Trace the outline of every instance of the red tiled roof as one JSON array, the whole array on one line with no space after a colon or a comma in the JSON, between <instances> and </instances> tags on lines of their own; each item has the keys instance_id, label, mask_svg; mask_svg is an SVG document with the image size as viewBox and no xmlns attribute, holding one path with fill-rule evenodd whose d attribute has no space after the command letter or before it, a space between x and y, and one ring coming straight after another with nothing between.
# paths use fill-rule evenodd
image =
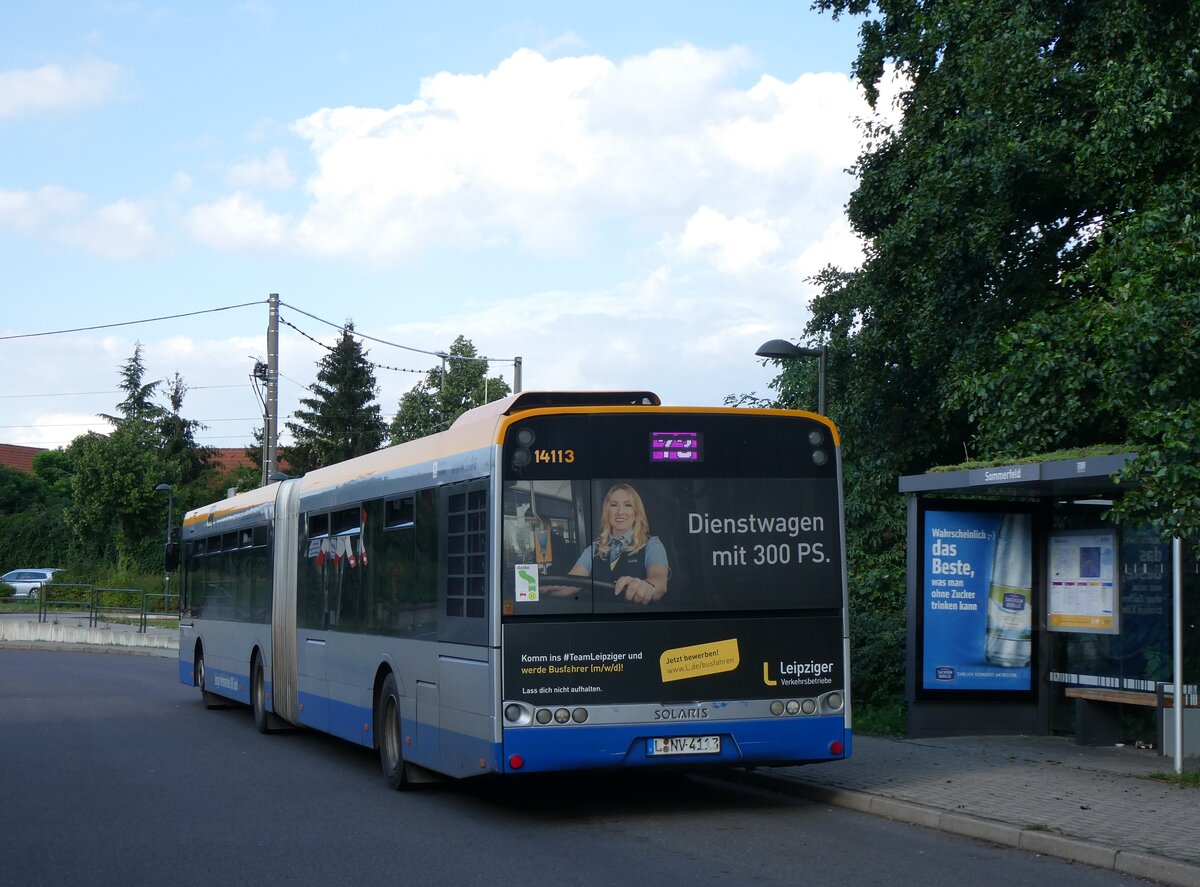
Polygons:
<instances>
[{"instance_id":1,"label":"red tiled roof","mask_svg":"<svg viewBox=\"0 0 1200 887\"><path fill-rule=\"evenodd\" d=\"M227 472L240 467L246 467L260 469L260 465L250 458L245 447L224 448L214 447L209 449L211 454L210 463L219 470ZM286 468L286 460L280 459L279 464L281 468Z\"/></svg>"},{"instance_id":2,"label":"red tiled roof","mask_svg":"<svg viewBox=\"0 0 1200 887\"><path fill-rule=\"evenodd\" d=\"M239 467L257 468L256 463L248 456L244 447L221 448L215 447L210 449L211 455L211 464L225 471L229 471Z\"/></svg>"},{"instance_id":3,"label":"red tiled roof","mask_svg":"<svg viewBox=\"0 0 1200 887\"><path fill-rule=\"evenodd\" d=\"M42 448L0 443L0 466L31 474L34 456L47 450ZM239 467L257 468L255 462L248 456L244 447L232 447L228 448L211 448L212 462L217 468L226 472Z\"/></svg>"},{"instance_id":4,"label":"red tiled roof","mask_svg":"<svg viewBox=\"0 0 1200 887\"><path fill-rule=\"evenodd\" d=\"M31 474L33 470L33 457L48 450L41 448L7 444L0 444L0 466Z\"/></svg>"}]
</instances>

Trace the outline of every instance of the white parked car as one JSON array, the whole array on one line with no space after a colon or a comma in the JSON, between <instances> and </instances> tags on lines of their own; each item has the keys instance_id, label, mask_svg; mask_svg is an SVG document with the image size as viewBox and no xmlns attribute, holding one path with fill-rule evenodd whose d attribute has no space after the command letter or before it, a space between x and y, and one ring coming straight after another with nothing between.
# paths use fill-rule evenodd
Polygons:
<instances>
[{"instance_id":1,"label":"white parked car","mask_svg":"<svg viewBox=\"0 0 1200 887\"><path fill-rule=\"evenodd\" d=\"M21 597L36 598L38 594L38 589L44 584L51 582L55 573L62 572L61 568L28 568L12 570L0 577L0 583L9 586L12 590L6 593L14 597Z\"/></svg>"}]
</instances>

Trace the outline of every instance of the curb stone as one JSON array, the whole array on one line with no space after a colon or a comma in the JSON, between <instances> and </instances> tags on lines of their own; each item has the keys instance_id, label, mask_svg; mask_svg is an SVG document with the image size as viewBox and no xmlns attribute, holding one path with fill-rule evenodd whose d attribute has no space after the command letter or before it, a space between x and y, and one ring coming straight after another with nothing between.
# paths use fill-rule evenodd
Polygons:
<instances>
[{"instance_id":1,"label":"curb stone","mask_svg":"<svg viewBox=\"0 0 1200 887\"><path fill-rule=\"evenodd\" d=\"M1130 851L1038 829L1030 829L960 813L953 813L915 803L853 790L805 784L759 772L728 775L733 780L822 803L889 818L898 821L1084 864L1178 887L1200 887L1200 866L1136 851Z\"/></svg>"},{"instance_id":2,"label":"curb stone","mask_svg":"<svg viewBox=\"0 0 1200 887\"><path fill-rule=\"evenodd\" d=\"M82 650L98 652L120 652L137 655L151 655L174 658L178 656L178 636L157 631L142 633L131 628L102 625L94 627L57 621L40 623L32 620L12 619L0 619L0 646L21 649Z\"/></svg>"}]
</instances>

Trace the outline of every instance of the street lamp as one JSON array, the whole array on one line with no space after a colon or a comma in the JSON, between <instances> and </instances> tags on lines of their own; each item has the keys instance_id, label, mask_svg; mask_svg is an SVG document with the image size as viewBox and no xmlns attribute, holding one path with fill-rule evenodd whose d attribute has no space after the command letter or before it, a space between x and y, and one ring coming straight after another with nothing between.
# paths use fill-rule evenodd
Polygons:
<instances>
[{"instance_id":1,"label":"street lamp","mask_svg":"<svg viewBox=\"0 0 1200 887\"><path fill-rule=\"evenodd\" d=\"M803 347L782 339L774 339L762 344L756 352L756 356L782 361L802 357L812 357L819 358L818 373L818 414L826 415L825 392L826 360L826 346L822 345L818 348Z\"/></svg>"},{"instance_id":2,"label":"street lamp","mask_svg":"<svg viewBox=\"0 0 1200 887\"><path fill-rule=\"evenodd\" d=\"M159 492L168 492L168 515L166 527L166 543L169 544L171 540L171 528L173 520L173 487L169 484L163 483L156 486L155 490Z\"/></svg>"}]
</instances>

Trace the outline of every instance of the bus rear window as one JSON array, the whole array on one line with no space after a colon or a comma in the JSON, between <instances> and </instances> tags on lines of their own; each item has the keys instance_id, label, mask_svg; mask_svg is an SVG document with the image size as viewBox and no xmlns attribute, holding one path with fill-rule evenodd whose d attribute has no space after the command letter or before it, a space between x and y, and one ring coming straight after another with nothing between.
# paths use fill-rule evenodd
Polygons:
<instances>
[{"instance_id":1,"label":"bus rear window","mask_svg":"<svg viewBox=\"0 0 1200 887\"><path fill-rule=\"evenodd\" d=\"M503 614L514 616L572 613L728 612L841 608L844 596L840 485L836 432L829 424L811 417L746 411L698 412L630 411L519 417L505 430L503 453Z\"/></svg>"},{"instance_id":2,"label":"bus rear window","mask_svg":"<svg viewBox=\"0 0 1200 887\"><path fill-rule=\"evenodd\" d=\"M810 609L841 607L840 507L834 482L814 479L736 478L606 479L510 482L505 485L503 502L504 588L505 612L512 615L546 615L563 613L676 612Z\"/></svg>"}]
</instances>

